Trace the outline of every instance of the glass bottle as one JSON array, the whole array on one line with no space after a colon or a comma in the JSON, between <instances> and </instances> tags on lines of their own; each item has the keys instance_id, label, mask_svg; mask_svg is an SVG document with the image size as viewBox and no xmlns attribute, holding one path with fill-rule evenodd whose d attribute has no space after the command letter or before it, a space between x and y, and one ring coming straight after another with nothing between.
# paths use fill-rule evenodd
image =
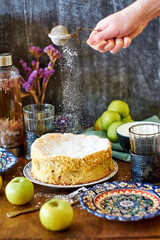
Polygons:
<instances>
[{"instance_id":1,"label":"glass bottle","mask_svg":"<svg viewBox=\"0 0 160 240\"><path fill-rule=\"evenodd\" d=\"M19 76L19 72L17 68L12 65L12 55L9 53L3 53L5 54L0 54L0 147L4 148L8 151L14 153L17 157L21 153L23 149L24 137L23 116L22 115L22 106L20 92Z\"/></svg>"}]
</instances>

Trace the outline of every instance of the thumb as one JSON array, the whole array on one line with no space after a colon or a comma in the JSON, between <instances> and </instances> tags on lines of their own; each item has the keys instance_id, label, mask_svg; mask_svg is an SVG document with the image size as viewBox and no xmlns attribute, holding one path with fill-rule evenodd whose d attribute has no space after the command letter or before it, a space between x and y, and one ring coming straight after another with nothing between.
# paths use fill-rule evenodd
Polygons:
<instances>
[{"instance_id":1,"label":"thumb","mask_svg":"<svg viewBox=\"0 0 160 240\"><path fill-rule=\"evenodd\" d=\"M143 30L145 27L145 25L140 25L137 29L130 34L129 37L132 39L139 35Z\"/></svg>"}]
</instances>

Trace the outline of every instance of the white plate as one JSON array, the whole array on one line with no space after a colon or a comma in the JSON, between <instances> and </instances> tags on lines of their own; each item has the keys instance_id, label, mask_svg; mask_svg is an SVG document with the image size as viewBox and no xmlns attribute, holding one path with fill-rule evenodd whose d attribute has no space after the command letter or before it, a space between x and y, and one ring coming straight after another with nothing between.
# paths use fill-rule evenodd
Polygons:
<instances>
[{"instance_id":1,"label":"white plate","mask_svg":"<svg viewBox=\"0 0 160 240\"><path fill-rule=\"evenodd\" d=\"M83 184L71 185L58 185L50 184L39 181L36 179L31 175L31 171L32 161L31 161L24 167L23 172L24 176L34 183L37 184L48 187L59 188L80 188L78 187L88 186L100 183L105 181L111 178L117 173L118 169L118 165L113 159L114 165L114 170L111 174L104 178L97 181L92 182Z\"/></svg>"}]
</instances>

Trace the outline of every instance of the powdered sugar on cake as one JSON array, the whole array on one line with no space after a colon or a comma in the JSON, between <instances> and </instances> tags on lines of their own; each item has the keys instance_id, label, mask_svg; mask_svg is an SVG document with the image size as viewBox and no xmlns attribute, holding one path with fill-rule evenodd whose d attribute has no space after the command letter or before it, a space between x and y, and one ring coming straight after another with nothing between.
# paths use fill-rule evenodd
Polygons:
<instances>
[{"instance_id":1,"label":"powdered sugar on cake","mask_svg":"<svg viewBox=\"0 0 160 240\"><path fill-rule=\"evenodd\" d=\"M78 157L83 158L83 157L94 153L97 152L105 150L110 147L110 142L106 139L101 138L96 136L76 135L72 134L67 134L63 133L65 134L61 134L61 137L56 139L56 141L55 142L55 138L50 138L50 141L47 141L47 138L43 136L41 137L42 141L42 143L40 147L41 151L49 156L65 156L75 158L73 157ZM46 134L49 135L51 134Z\"/></svg>"}]
</instances>

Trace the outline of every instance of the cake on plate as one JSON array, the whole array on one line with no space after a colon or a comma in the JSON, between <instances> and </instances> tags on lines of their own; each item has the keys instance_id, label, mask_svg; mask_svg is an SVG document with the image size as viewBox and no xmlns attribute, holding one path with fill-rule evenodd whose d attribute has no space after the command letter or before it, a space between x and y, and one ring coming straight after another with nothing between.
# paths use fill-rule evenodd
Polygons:
<instances>
[{"instance_id":1,"label":"cake on plate","mask_svg":"<svg viewBox=\"0 0 160 240\"><path fill-rule=\"evenodd\" d=\"M88 183L99 180L108 176L114 169L114 164L112 159L112 155L111 144L109 140L104 138L101 138L97 136L77 135L69 133L59 134L61 133L48 133L35 140L31 147L31 151L32 165L31 173L34 178L40 181L56 185L72 185Z\"/></svg>"}]
</instances>

